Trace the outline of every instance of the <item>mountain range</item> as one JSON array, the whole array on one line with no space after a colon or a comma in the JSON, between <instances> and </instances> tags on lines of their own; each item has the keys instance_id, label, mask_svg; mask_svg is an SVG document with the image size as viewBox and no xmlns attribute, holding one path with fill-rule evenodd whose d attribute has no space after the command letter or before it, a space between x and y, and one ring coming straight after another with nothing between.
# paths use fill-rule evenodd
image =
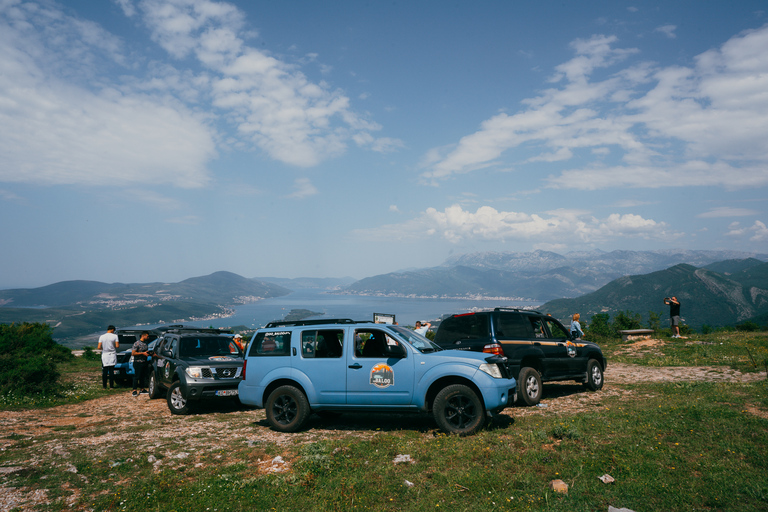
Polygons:
<instances>
[{"instance_id":1,"label":"mountain range","mask_svg":"<svg viewBox=\"0 0 768 512\"><path fill-rule=\"evenodd\" d=\"M726 260L768 260L768 254L747 253L735 251L685 250L651 251L571 252L564 255L541 250L530 252L486 252L466 254L450 258L438 267L383 274L362 279L348 286L342 293L373 295L435 297L499 297L516 298L534 301L544 301L568 297L577 297L594 291L622 276L650 273L683 263L699 267Z\"/></svg>"},{"instance_id":2,"label":"mountain range","mask_svg":"<svg viewBox=\"0 0 768 512\"><path fill-rule=\"evenodd\" d=\"M46 322L55 327L56 338L69 338L101 330L109 323L117 325L157 324L226 316L236 305L284 295L301 288L323 288L337 293L387 296L515 298L537 302L549 301L540 308L560 318L579 312L585 319L596 313L630 310L647 316L648 311L665 316L668 311L662 303L663 297L675 295L683 302L683 315L689 325L729 325L749 319L768 319L768 255L730 251L649 251L573 252L562 255L545 250L526 253L473 253L454 257L437 267L377 275L356 281L351 278L246 278L230 272L219 272L174 283L106 283L91 281L65 281L34 289L0 290L0 322Z\"/></svg>"},{"instance_id":3,"label":"mountain range","mask_svg":"<svg viewBox=\"0 0 768 512\"><path fill-rule=\"evenodd\" d=\"M234 305L254 302L260 299L285 295L292 291L276 284L245 278L234 273L221 271L205 276L195 277L176 283L106 283L91 281L65 281L33 289L0 290L0 322L44 322L54 327L56 339L71 338L102 330L109 324L124 326L146 324L177 323L184 320L198 320L228 315Z\"/></svg>"},{"instance_id":4,"label":"mountain range","mask_svg":"<svg viewBox=\"0 0 768 512\"><path fill-rule=\"evenodd\" d=\"M732 325L750 320L763 326L768 318L768 264L752 258L743 260L730 260L719 262L700 268L686 264L680 264L649 274L624 276L613 281L594 292L572 299L557 299L542 305L541 310L561 319L570 318L573 313L579 313L585 320L597 313L608 313L612 316L619 311L628 311L641 314L645 323L652 312L661 316L663 327L669 315L669 307L662 303L665 297L676 296L681 304L681 316L686 324L698 330L705 324L714 327Z\"/></svg>"}]
</instances>

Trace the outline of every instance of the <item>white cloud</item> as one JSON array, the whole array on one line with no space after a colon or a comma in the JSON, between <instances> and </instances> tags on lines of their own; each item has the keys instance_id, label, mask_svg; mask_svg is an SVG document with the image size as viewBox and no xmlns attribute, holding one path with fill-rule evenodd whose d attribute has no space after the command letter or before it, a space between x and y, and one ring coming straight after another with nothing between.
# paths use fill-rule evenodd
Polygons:
<instances>
[{"instance_id":1,"label":"white cloud","mask_svg":"<svg viewBox=\"0 0 768 512\"><path fill-rule=\"evenodd\" d=\"M750 235L749 241L754 242L761 242L768 241L768 228L765 223L756 220L751 227L742 227L739 222L734 222L730 224L726 235L735 238L739 238Z\"/></svg>"},{"instance_id":2,"label":"white cloud","mask_svg":"<svg viewBox=\"0 0 768 512\"><path fill-rule=\"evenodd\" d=\"M308 178L299 178L294 181L294 185L295 191L286 197L290 198L299 199L303 199L310 196L317 194L318 192L317 188L312 184Z\"/></svg>"},{"instance_id":3,"label":"white cloud","mask_svg":"<svg viewBox=\"0 0 768 512\"><path fill-rule=\"evenodd\" d=\"M601 220L584 211L570 210L555 210L541 215L509 211L500 211L488 206L479 207L475 212L465 210L459 205L452 205L441 212L430 207L419 216L404 223L384 226L376 229L357 232L358 236L364 237L372 231L379 235L398 239L421 238L425 236L436 236L453 243L469 241L524 241L539 244L586 244L599 243L625 237L664 240L676 239L680 234L669 232L667 224L631 214L612 214Z\"/></svg>"},{"instance_id":4,"label":"white cloud","mask_svg":"<svg viewBox=\"0 0 768 512\"><path fill-rule=\"evenodd\" d=\"M697 215L700 218L712 218L735 217L751 216L759 214L759 211L742 208L722 207L718 207Z\"/></svg>"},{"instance_id":5,"label":"white cloud","mask_svg":"<svg viewBox=\"0 0 768 512\"><path fill-rule=\"evenodd\" d=\"M676 38L676 36L675 31L677 27L674 25L666 25L655 28L657 29L654 30L663 34L669 38L672 39Z\"/></svg>"},{"instance_id":6,"label":"white cloud","mask_svg":"<svg viewBox=\"0 0 768 512\"><path fill-rule=\"evenodd\" d=\"M244 17L236 7L230 4L205 0L145 0L140 3L147 25L152 29L152 38L177 59L193 56L212 73L212 91L214 103L237 128L238 133L251 141L275 159L295 166L308 167L345 152L349 140L377 151L386 151L399 147L401 143L393 139L376 139L370 133L382 128L351 110L349 97L323 83L312 83L296 68L248 45L246 39L250 34L244 32Z\"/></svg>"},{"instance_id":7,"label":"white cloud","mask_svg":"<svg viewBox=\"0 0 768 512\"><path fill-rule=\"evenodd\" d=\"M768 26L736 35L720 47L698 55L692 67L673 66L662 68L646 63L632 64L601 80L593 80L594 70L616 65L637 52L633 49L618 49L616 37L599 36L573 42L574 58L557 67L550 82L559 85L523 102L525 109L513 114L501 113L483 122L479 130L462 138L455 146L430 150L425 157L423 179L430 182L481 169L506 166L505 153L517 161L517 166L557 162L559 168L587 150L599 158L594 163L566 170L548 179L550 187L592 189L615 187L715 186L733 189L768 185L768 68ZM600 164L603 157L620 157L622 161Z\"/></svg>"},{"instance_id":8,"label":"white cloud","mask_svg":"<svg viewBox=\"0 0 768 512\"><path fill-rule=\"evenodd\" d=\"M113 55L118 52L116 41L90 24L71 19L54 10L39 11L24 5L25 9L6 8L0 21L0 155L0 181L43 184L131 185L137 183L168 183L182 187L200 187L210 181L204 164L216 155L212 134L204 119L173 100L141 94L122 93L107 87L95 92L77 83L67 65L71 61L76 75L84 62L96 65L100 45L105 42ZM92 71L84 71L79 80L91 80ZM55 35L72 41L55 41ZM66 48L59 52L57 44Z\"/></svg>"},{"instance_id":9,"label":"white cloud","mask_svg":"<svg viewBox=\"0 0 768 512\"><path fill-rule=\"evenodd\" d=\"M351 110L348 97L324 83L312 83L296 68L248 45L254 33L246 31L243 13L232 4L205 0L114 0L125 15L147 24L155 41L176 60L175 65L137 54L138 50L93 22L69 16L50 2L0 2L0 155L0 181L45 184L77 184L131 186L142 184L169 184L181 187L200 187L210 182L208 163L218 155L217 147L259 148L275 160L304 168L343 153L351 140L372 151L389 151L402 147L402 141L370 135L381 127Z\"/></svg>"}]
</instances>

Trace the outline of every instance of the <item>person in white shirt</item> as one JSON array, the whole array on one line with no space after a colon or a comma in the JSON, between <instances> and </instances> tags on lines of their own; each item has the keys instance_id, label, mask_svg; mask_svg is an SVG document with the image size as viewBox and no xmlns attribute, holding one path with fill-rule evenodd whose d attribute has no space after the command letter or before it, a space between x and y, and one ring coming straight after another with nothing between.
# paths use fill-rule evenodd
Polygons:
<instances>
[{"instance_id":1,"label":"person in white shirt","mask_svg":"<svg viewBox=\"0 0 768 512\"><path fill-rule=\"evenodd\" d=\"M102 350L102 378L103 388L107 389L107 382L109 379L110 388L114 388L114 369L116 362L116 350L119 346L119 339L115 332L115 326L109 325L106 333L100 336L98 344L97 350Z\"/></svg>"},{"instance_id":2,"label":"person in white shirt","mask_svg":"<svg viewBox=\"0 0 768 512\"><path fill-rule=\"evenodd\" d=\"M417 321L415 325L415 327L414 331L417 333L423 335L421 336L426 336L427 331L428 331L431 326L431 322L426 322L422 323L421 321Z\"/></svg>"}]
</instances>

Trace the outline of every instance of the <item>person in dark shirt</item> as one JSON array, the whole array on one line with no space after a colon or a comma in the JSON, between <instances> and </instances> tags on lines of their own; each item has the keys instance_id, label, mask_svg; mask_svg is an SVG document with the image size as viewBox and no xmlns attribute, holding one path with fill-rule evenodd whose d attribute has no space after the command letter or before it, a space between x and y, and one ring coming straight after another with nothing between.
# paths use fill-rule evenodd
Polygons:
<instances>
[{"instance_id":1,"label":"person in dark shirt","mask_svg":"<svg viewBox=\"0 0 768 512\"><path fill-rule=\"evenodd\" d=\"M676 297L672 296L671 298L665 298L664 303L670 306L670 319L673 333L672 338L681 338L680 333L679 327L680 321L680 303Z\"/></svg>"},{"instance_id":2,"label":"person in dark shirt","mask_svg":"<svg viewBox=\"0 0 768 512\"><path fill-rule=\"evenodd\" d=\"M132 348L133 364L134 368L133 387L132 395L135 396L148 393L145 387L145 379L147 364L147 359L149 355L147 341L149 336L148 332L142 332L139 340L135 342ZM141 387L140 394L137 390L138 387Z\"/></svg>"}]
</instances>

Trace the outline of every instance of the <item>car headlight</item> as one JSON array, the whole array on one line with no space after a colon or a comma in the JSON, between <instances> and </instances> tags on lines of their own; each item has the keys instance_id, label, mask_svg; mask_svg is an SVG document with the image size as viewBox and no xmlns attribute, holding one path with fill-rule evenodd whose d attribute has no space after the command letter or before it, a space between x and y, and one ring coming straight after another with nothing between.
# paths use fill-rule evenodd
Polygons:
<instances>
[{"instance_id":1,"label":"car headlight","mask_svg":"<svg viewBox=\"0 0 768 512\"><path fill-rule=\"evenodd\" d=\"M202 378L202 368L200 367L189 367L185 369L185 371L188 376L192 378L198 379Z\"/></svg>"},{"instance_id":2,"label":"car headlight","mask_svg":"<svg viewBox=\"0 0 768 512\"><path fill-rule=\"evenodd\" d=\"M494 378L500 379L503 378L501 371L498 366L499 365L493 364L484 363L479 366L479 370L480 370Z\"/></svg>"}]
</instances>

